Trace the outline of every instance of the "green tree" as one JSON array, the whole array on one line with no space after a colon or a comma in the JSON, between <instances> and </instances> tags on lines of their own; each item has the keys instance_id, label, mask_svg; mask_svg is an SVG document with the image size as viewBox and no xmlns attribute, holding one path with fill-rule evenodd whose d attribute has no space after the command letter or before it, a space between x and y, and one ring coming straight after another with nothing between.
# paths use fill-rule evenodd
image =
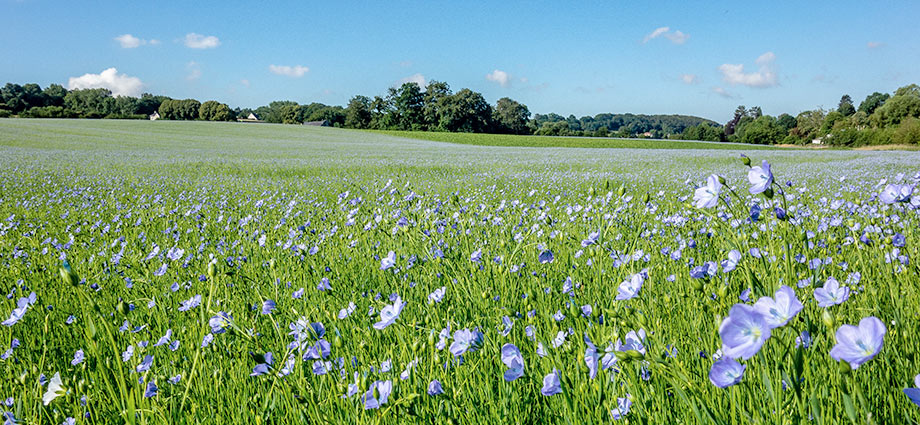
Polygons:
<instances>
[{"instance_id":1,"label":"green tree","mask_svg":"<svg viewBox=\"0 0 920 425\"><path fill-rule=\"evenodd\" d=\"M25 102L23 88L19 84L7 83L0 91L0 97L2 97L2 102L6 109L10 110L13 113L17 113L23 111L28 106Z\"/></svg>"},{"instance_id":2,"label":"green tree","mask_svg":"<svg viewBox=\"0 0 920 425\"><path fill-rule=\"evenodd\" d=\"M286 104L281 107L279 114L280 122L284 124L302 124L304 121L305 108L302 106L295 103L293 104Z\"/></svg>"},{"instance_id":3,"label":"green tree","mask_svg":"<svg viewBox=\"0 0 920 425\"><path fill-rule=\"evenodd\" d=\"M372 115L370 127L376 129L389 129L395 127L395 114L391 103L388 98L377 96L376 95L371 103L372 111Z\"/></svg>"},{"instance_id":4,"label":"green tree","mask_svg":"<svg viewBox=\"0 0 920 425\"><path fill-rule=\"evenodd\" d=\"M491 107L481 94L467 89L463 89L458 92L442 99L439 109L439 125L443 130L454 132L473 132L477 133L486 132L491 128L492 112Z\"/></svg>"},{"instance_id":5,"label":"green tree","mask_svg":"<svg viewBox=\"0 0 920 425\"><path fill-rule=\"evenodd\" d=\"M496 124L496 129L499 133L522 134L529 134L530 130L527 125L531 114L526 105L524 105L509 98L503 97L497 101L496 106L493 112L493 119ZM606 137L607 128L603 126L605 135L600 137Z\"/></svg>"},{"instance_id":6,"label":"green tree","mask_svg":"<svg viewBox=\"0 0 920 425\"><path fill-rule=\"evenodd\" d=\"M42 91L46 99L47 106L64 106L64 99L68 91L62 86L58 84L51 84Z\"/></svg>"},{"instance_id":7,"label":"green tree","mask_svg":"<svg viewBox=\"0 0 920 425\"><path fill-rule=\"evenodd\" d=\"M94 89L82 89L69 91L64 99L64 104L66 108L71 110L86 118L101 118L113 113L116 105L115 99L111 95L111 91L104 88L96 88Z\"/></svg>"},{"instance_id":8,"label":"green tree","mask_svg":"<svg viewBox=\"0 0 920 425\"><path fill-rule=\"evenodd\" d=\"M228 105L212 100L202 103L199 109L199 119L209 121L231 121L235 119L235 115Z\"/></svg>"},{"instance_id":9,"label":"green tree","mask_svg":"<svg viewBox=\"0 0 920 425\"><path fill-rule=\"evenodd\" d=\"M884 93L874 92L866 97L864 101L860 103L858 110L859 112L863 112L867 115L871 115L877 108L881 106L890 98L890 94Z\"/></svg>"},{"instance_id":10,"label":"green tree","mask_svg":"<svg viewBox=\"0 0 920 425\"><path fill-rule=\"evenodd\" d=\"M837 112L841 114L846 117L853 115L856 111L851 97L847 93L841 97L841 98L838 104Z\"/></svg>"},{"instance_id":11,"label":"green tree","mask_svg":"<svg viewBox=\"0 0 920 425\"><path fill-rule=\"evenodd\" d=\"M876 126L881 127L894 126L899 124L903 120L910 117L920 117L920 95L914 95L906 90L903 94L892 96L870 116L870 121Z\"/></svg>"},{"instance_id":12,"label":"green tree","mask_svg":"<svg viewBox=\"0 0 920 425\"><path fill-rule=\"evenodd\" d=\"M424 97L420 87L416 82L408 82L396 89L391 88L389 94L390 102L393 106L394 121L399 130L422 130L425 126L423 111L424 101Z\"/></svg>"},{"instance_id":13,"label":"green tree","mask_svg":"<svg viewBox=\"0 0 920 425\"><path fill-rule=\"evenodd\" d=\"M913 117L909 117L904 120L901 123L894 131L892 138L892 142L900 144L920 144L920 119Z\"/></svg>"},{"instance_id":14,"label":"green tree","mask_svg":"<svg viewBox=\"0 0 920 425\"><path fill-rule=\"evenodd\" d=\"M149 115L158 110L163 101L171 99L165 96L156 96L149 93L143 93L139 99L138 99L136 111L137 114Z\"/></svg>"},{"instance_id":15,"label":"green tree","mask_svg":"<svg viewBox=\"0 0 920 425\"><path fill-rule=\"evenodd\" d=\"M796 127L789 132L799 140L805 142L809 142L818 137L823 137L827 133L819 134L820 127L824 121L826 113L823 109L818 109L800 112L796 117Z\"/></svg>"},{"instance_id":16,"label":"green tree","mask_svg":"<svg viewBox=\"0 0 920 425\"><path fill-rule=\"evenodd\" d=\"M22 86L23 95L23 99L26 109L34 107L42 107L47 105L47 99L39 85L34 83L29 83Z\"/></svg>"},{"instance_id":17,"label":"green tree","mask_svg":"<svg viewBox=\"0 0 920 425\"><path fill-rule=\"evenodd\" d=\"M297 102L291 101L272 101L269 105L260 107L255 110L255 114L263 121L271 123L283 123L282 114L282 109L286 106L298 106Z\"/></svg>"},{"instance_id":18,"label":"green tree","mask_svg":"<svg viewBox=\"0 0 920 425\"><path fill-rule=\"evenodd\" d=\"M159 113L161 118L169 120L193 120L197 119L201 105L197 100L191 99L179 100L169 99L162 102L159 109Z\"/></svg>"},{"instance_id":19,"label":"green tree","mask_svg":"<svg viewBox=\"0 0 920 425\"><path fill-rule=\"evenodd\" d=\"M109 116L113 118L127 118L137 116L137 109L138 99L134 97L120 96L115 99L113 110L110 112Z\"/></svg>"},{"instance_id":20,"label":"green tree","mask_svg":"<svg viewBox=\"0 0 920 425\"><path fill-rule=\"evenodd\" d=\"M423 98L422 114L426 129L433 130L438 129L439 121L439 113L438 109L442 99L453 94L448 83L435 80L432 80L426 87Z\"/></svg>"},{"instance_id":21,"label":"green tree","mask_svg":"<svg viewBox=\"0 0 920 425\"><path fill-rule=\"evenodd\" d=\"M911 85L904 86L899 88L895 91L894 96L909 96L920 97L920 87L916 84L909 84Z\"/></svg>"},{"instance_id":22,"label":"green tree","mask_svg":"<svg viewBox=\"0 0 920 425\"><path fill-rule=\"evenodd\" d=\"M829 134L834 127L837 122L840 121L845 120L846 117L841 113L835 110L828 113L825 117L822 123L819 131L821 135Z\"/></svg>"},{"instance_id":23,"label":"green tree","mask_svg":"<svg viewBox=\"0 0 920 425\"><path fill-rule=\"evenodd\" d=\"M762 115L744 126L743 134L740 140L745 143L765 145L777 143L781 141L784 136L782 128L777 123L775 118L767 115Z\"/></svg>"},{"instance_id":24,"label":"green tree","mask_svg":"<svg viewBox=\"0 0 920 425\"><path fill-rule=\"evenodd\" d=\"M738 124L743 117L747 116L747 111L745 105L739 105L735 110L733 118L725 124L724 128L726 136L731 136L736 132L736 128Z\"/></svg>"},{"instance_id":25,"label":"green tree","mask_svg":"<svg viewBox=\"0 0 920 425\"><path fill-rule=\"evenodd\" d=\"M350 100L345 111L345 126L349 128L365 129L370 127L372 118L372 103L371 99L365 96L357 95Z\"/></svg>"},{"instance_id":26,"label":"green tree","mask_svg":"<svg viewBox=\"0 0 920 425\"><path fill-rule=\"evenodd\" d=\"M784 135L789 133L789 131L796 127L797 121L796 123L796 118L786 113L782 113L777 119L777 124L783 129Z\"/></svg>"}]
</instances>

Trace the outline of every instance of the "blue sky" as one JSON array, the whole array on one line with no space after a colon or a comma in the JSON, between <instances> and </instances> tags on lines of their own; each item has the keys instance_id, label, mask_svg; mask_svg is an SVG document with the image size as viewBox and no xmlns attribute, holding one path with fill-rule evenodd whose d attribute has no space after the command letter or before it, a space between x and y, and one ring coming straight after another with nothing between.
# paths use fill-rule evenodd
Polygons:
<instances>
[{"instance_id":1,"label":"blue sky","mask_svg":"<svg viewBox=\"0 0 920 425\"><path fill-rule=\"evenodd\" d=\"M0 0L0 82L52 84L107 85L128 94L144 91L179 98L213 99L243 107L255 107L276 99L344 105L355 94L376 95L405 79L447 81L455 91L466 87L482 93L491 103L506 95L527 105L532 112L589 115L600 113L673 113L697 115L723 122L730 119L736 105L759 106L768 114L835 107L841 95L848 92L857 103L874 91L890 92L908 83L920 83L920 31L915 30L920 2L737 2L623 2L619 1L525 2L410 1L264 2L169 2Z\"/></svg>"}]
</instances>

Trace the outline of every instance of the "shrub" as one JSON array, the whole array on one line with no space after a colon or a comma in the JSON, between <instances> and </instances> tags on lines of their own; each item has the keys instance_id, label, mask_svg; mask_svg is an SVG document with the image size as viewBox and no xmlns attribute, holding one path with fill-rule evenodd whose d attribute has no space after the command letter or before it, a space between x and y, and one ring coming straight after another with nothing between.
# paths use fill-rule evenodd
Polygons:
<instances>
[{"instance_id":1,"label":"shrub","mask_svg":"<svg viewBox=\"0 0 920 425\"><path fill-rule=\"evenodd\" d=\"M920 119L911 117L904 120L894 131L892 135L892 142L899 144L920 144Z\"/></svg>"}]
</instances>

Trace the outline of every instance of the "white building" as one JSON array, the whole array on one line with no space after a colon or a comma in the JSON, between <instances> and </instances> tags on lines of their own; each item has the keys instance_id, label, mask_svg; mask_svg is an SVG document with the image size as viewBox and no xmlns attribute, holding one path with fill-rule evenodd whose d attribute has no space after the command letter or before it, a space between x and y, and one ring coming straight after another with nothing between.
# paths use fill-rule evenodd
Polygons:
<instances>
[{"instance_id":1,"label":"white building","mask_svg":"<svg viewBox=\"0 0 920 425\"><path fill-rule=\"evenodd\" d=\"M151 121L160 119L160 115L159 115L158 111L154 111L154 113L149 115L149 120L151 120Z\"/></svg>"}]
</instances>

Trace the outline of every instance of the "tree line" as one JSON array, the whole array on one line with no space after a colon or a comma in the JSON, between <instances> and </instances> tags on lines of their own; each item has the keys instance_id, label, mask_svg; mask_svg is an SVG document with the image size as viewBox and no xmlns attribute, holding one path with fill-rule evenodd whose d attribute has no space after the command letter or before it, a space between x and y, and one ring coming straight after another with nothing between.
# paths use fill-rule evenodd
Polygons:
<instances>
[{"instance_id":1,"label":"tree line","mask_svg":"<svg viewBox=\"0 0 920 425\"><path fill-rule=\"evenodd\" d=\"M114 97L110 90L102 88L68 90L57 84L52 84L43 89L37 84L32 83L23 85L8 83L0 91L0 117L17 116L27 118L98 118L121 119L148 119L149 115L157 112L162 119L187 120L231 121L236 119L236 111L230 109L228 105L213 100L202 103L194 99L179 100L145 93L139 97L123 96Z\"/></svg>"},{"instance_id":2,"label":"tree line","mask_svg":"<svg viewBox=\"0 0 920 425\"><path fill-rule=\"evenodd\" d=\"M747 108L739 105L732 118L724 126L703 124L688 128L676 137L691 140L725 141L758 144L793 144L797 145L814 144L854 147L872 145L897 144L920 144L920 86L911 84L897 89L893 94L875 92L867 96L857 107L850 96L846 94L841 97L836 109L831 110L817 109L804 111L795 116L785 113L775 117L763 114L760 107Z\"/></svg>"},{"instance_id":3,"label":"tree line","mask_svg":"<svg viewBox=\"0 0 920 425\"><path fill-rule=\"evenodd\" d=\"M857 107L849 95L843 95L835 110L816 109L804 111L795 116L785 113L775 117L763 114L760 107L738 106L730 120L723 125L700 117L681 115L600 114L576 118L573 114L566 117L553 113L532 115L527 106L507 97L500 98L493 106L481 94L466 88L454 92L446 82L432 81L424 88L413 82L389 88L385 94L371 97L360 95L353 96L345 107L316 103L302 104L292 101L278 101L253 109L232 109L226 104L211 100L202 103L194 99L177 99L145 93L139 97L115 96L104 88L68 90L55 83L44 89L33 83L23 85L8 83L0 90L0 117L14 116L36 118L100 118L145 119L156 111L161 119L184 120L231 121L254 114L261 120L272 123L299 124L310 121L322 121L331 126L360 129L433 131L603 137L645 137L759 144L804 144L817 143L840 146L920 143L920 86L913 84L899 88L892 94L876 92L867 96Z\"/></svg>"}]
</instances>

